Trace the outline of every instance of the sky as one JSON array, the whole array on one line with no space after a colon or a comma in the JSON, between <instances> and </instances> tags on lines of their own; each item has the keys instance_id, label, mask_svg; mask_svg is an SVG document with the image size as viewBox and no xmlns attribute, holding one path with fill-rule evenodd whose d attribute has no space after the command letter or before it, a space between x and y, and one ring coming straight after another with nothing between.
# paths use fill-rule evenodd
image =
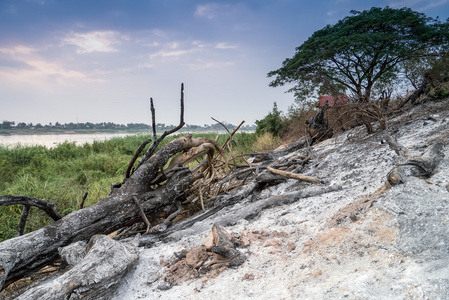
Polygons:
<instances>
[{"instance_id":1,"label":"sky","mask_svg":"<svg viewBox=\"0 0 449 300\"><path fill-rule=\"evenodd\" d=\"M250 0L246 1L150 0L0 0L0 121L30 122L36 124L89 122L140 123L152 124L148 99L153 98L156 111L156 122L177 125L179 121L180 86L184 82L185 123L195 125L214 124L214 119L236 125L242 121L250 125L263 118L272 110L274 101L284 113L294 102L293 94L284 92L290 87L269 87L268 72L280 68L284 60L293 56L296 49L316 31L349 15L351 10L369 10L372 6L399 8L406 7L446 21L449 16L449 0L311 0Z\"/></svg>"}]
</instances>

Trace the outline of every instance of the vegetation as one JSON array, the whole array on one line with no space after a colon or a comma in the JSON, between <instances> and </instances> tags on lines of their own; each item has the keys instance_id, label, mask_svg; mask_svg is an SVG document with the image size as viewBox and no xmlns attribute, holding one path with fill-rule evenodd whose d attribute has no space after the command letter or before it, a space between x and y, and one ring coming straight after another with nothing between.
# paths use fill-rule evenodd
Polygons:
<instances>
[{"instance_id":1,"label":"vegetation","mask_svg":"<svg viewBox=\"0 0 449 300\"><path fill-rule=\"evenodd\" d=\"M281 113L278 109L276 102L275 101L272 111L266 116L262 119L255 122L257 126L256 131L256 135L261 135L265 133L268 133L275 136L279 136L280 134L283 130L285 126L284 118L282 117Z\"/></svg>"},{"instance_id":2,"label":"vegetation","mask_svg":"<svg viewBox=\"0 0 449 300\"><path fill-rule=\"evenodd\" d=\"M54 148L50 149L40 146L29 147L17 146L13 148L0 147L0 195L26 195L54 202L58 211L65 215L78 209L82 198L85 192L89 193L84 206L91 205L106 197L110 191L110 184L123 181L126 168L132 156L139 145L151 136L141 135L136 135L122 138L115 138L107 141L77 146L73 143L63 143ZM0 206L0 241L16 236L16 230L22 207L18 206ZM255 152L256 136L251 133L237 133L233 136L232 149L233 154L236 158L241 154ZM37 208L32 208L27 222L26 233L35 230L53 221ZM159 146L161 147L180 135L166 137ZM194 134L212 139L216 139L216 134ZM219 136L219 144L224 142L228 135L224 134ZM244 161L236 161L235 164L239 164Z\"/></svg>"},{"instance_id":3,"label":"vegetation","mask_svg":"<svg viewBox=\"0 0 449 300\"><path fill-rule=\"evenodd\" d=\"M318 94L324 94L329 93L333 95L346 94L358 102L367 102L378 97L394 84L398 84L406 78L402 74L410 74L410 62L416 63L425 59L434 60L440 58L449 45L449 21L443 22L425 16L408 8L394 9L387 7L383 9L374 7L370 10L364 11L351 11L352 15L344 18L334 25L329 25L317 31L306 41L296 49L296 53L293 57L284 61L280 69L268 73L268 77L276 77L269 85L275 87L290 83L296 84L289 91L294 93L298 103ZM421 79L424 74L420 72Z\"/></svg>"},{"instance_id":4,"label":"vegetation","mask_svg":"<svg viewBox=\"0 0 449 300\"><path fill-rule=\"evenodd\" d=\"M143 123L139 123L117 124L112 122L90 123L92 122L80 123L68 123L62 124L58 122L53 124L51 123L44 125L40 123L35 124L22 122L9 121L3 120L0 124L0 134L8 134L20 132L50 132L67 131L67 130L80 132L101 131L115 131L119 130L134 131L145 131L147 132L152 130L151 126ZM200 126L196 125L186 124L183 129L185 131L212 131L223 130L222 125L218 124ZM159 131L169 131L177 126L172 125L167 125L164 123L157 123L155 127ZM241 128L247 130L254 130L255 126L247 125ZM236 126L232 124L226 124L228 129L234 129Z\"/></svg>"}]
</instances>

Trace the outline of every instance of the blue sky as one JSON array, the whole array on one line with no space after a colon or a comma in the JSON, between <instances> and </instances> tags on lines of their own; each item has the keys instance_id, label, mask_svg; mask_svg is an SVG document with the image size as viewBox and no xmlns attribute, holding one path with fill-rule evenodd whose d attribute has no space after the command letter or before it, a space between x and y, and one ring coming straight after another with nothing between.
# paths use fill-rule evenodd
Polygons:
<instances>
[{"instance_id":1,"label":"blue sky","mask_svg":"<svg viewBox=\"0 0 449 300\"><path fill-rule=\"evenodd\" d=\"M44 124L78 122L150 123L149 97L155 100L157 123L178 124L179 117L180 83L185 83L185 123L199 125L215 123L210 117L236 125L244 120L249 125L262 118L272 109L274 101L283 112L294 102L293 95L284 93L287 87L270 88L265 74L280 67L284 59L294 55L295 47L299 46L314 32L347 16L351 10L367 10L374 6L408 7L432 17L440 16L443 21L449 17L449 0L395 0L389 1L353 0L315 1L289 0L209 1L178 0L0 0L0 121L32 122Z\"/></svg>"}]
</instances>

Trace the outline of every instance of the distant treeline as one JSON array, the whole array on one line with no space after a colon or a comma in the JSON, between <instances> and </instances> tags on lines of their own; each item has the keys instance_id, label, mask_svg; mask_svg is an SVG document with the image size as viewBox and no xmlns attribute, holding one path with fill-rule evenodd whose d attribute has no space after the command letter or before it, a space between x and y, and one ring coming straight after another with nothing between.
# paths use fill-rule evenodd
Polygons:
<instances>
[{"instance_id":1,"label":"distant treeline","mask_svg":"<svg viewBox=\"0 0 449 300\"><path fill-rule=\"evenodd\" d=\"M44 125L40 123L35 124L31 123L8 121L3 121L0 125L0 129L10 130L17 129L57 129L65 130L86 129L100 130L104 129L123 130L130 129L134 130L145 129L150 130L152 126L142 123L117 124L112 122L90 123L92 122L80 123L66 123L62 124L58 122L53 124L51 123ZM196 130L224 130L223 126L217 123L217 124L198 126L200 125L192 125L186 124L184 129L195 131ZM167 125L163 123L157 123L156 128L158 131L163 130L169 130L175 128L175 125ZM255 130L256 126L254 125L247 125L242 128L244 130ZM231 130L235 128L235 125L226 123L226 127Z\"/></svg>"}]
</instances>

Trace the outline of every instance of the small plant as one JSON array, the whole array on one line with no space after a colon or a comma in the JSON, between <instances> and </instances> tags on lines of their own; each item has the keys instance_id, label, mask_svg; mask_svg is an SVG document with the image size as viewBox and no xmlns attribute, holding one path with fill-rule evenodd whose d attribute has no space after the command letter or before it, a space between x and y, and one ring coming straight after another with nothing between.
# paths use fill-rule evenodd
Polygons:
<instances>
[{"instance_id":1,"label":"small plant","mask_svg":"<svg viewBox=\"0 0 449 300\"><path fill-rule=\"evenodd\" d=\"M254 144L253 149L256 151L267 151L272 150L278 147L281 143L280 138L275 136L272 134L268 132L264 132L264 133L259 135L256 140Z\"/></svg>"},{"instance_id":2,"label":"small plant","mask_svg":"<svg viewBox=\"0 0 449 300\"><path fill-rule=\"evenodd\" d=\"M276 102L274 102L273 108L271 112L267 116L261 120L256 120L256 124L257 126L256 131L256 135L260 135L265 133L269 133L275 136L279 136L282 132L286 126L285 119L282 115L282 112L278 110Z\"/></svg>"}]
</instances>

